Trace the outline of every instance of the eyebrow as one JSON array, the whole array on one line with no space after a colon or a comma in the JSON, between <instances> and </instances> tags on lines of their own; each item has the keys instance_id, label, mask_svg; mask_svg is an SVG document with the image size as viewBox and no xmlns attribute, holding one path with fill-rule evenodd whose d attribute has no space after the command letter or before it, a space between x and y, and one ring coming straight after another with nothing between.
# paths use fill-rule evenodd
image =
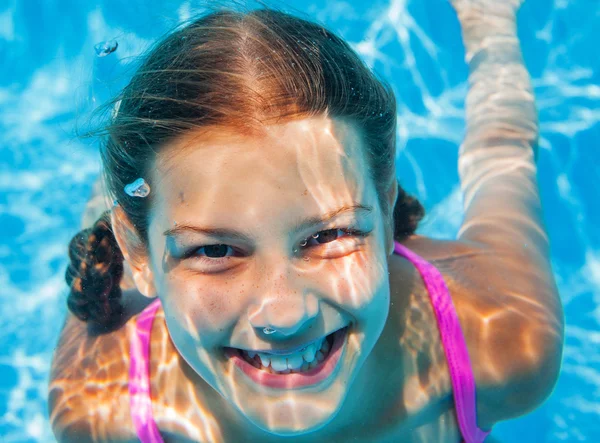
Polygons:
<instances>
[{"instance_id":1,"label":"eyebrow","mask_svg":"<svg viewBox=\"0 0 600 443\"><path fill-rule=\"evenodd\" d=\"M212 237L217 237L245 241L249 241L251 236L242 232L226 228L212 228L195 226L184 224L179 224L175 227L164 231L163 235L171 237L183 233L191 232L206 235ZM292 229L293 232L298 232L320 224L324 224L336 217L342 214L351 213L359 213L361 212L369 214L373 211L373 207L356 203L358 204L346 205L334 210L329 211L324 214L306 218L296 223Z\"/></svg>"}]
</instances>

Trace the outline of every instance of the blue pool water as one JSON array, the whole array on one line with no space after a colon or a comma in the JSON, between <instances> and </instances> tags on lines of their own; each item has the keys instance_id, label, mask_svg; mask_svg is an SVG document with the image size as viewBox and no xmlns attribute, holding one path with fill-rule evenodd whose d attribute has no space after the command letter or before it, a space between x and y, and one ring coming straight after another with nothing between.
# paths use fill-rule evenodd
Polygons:
<instances>
[{"instance_id":1,"label":"blue pool water","mask_svg":"<svg viewBox=\"0 0 600 443\"><path fill-rule=\"evenodd\" d=\"M132 63L151 42L198 10L194 1L130 1L3 0L0 5L0 267L0 442L54 441L46 414L47 379L51 356L66 311L64 274L67 243L78 229L81 214L100 165L95 145L75 138L75 131L92 109L117 92L130 75ZM596 0L527 0L519 15L519 34L537 98L541 126L539 180L552 247L552 259L565 310L567 326L561 377L551 398L528 416L498 424L492 433L502 442L600 442L600 207L599 203L600 144L600 3ZM462 216L457 169L457 148L465 129L463 116L467 74L458 23L447 0L321 1L301 0L280 3L301 9L345 37L371 66L394 85L398 98L398 174L403 186L422 200L429 213L419 232L447 239L455 236ZM116 39L119 49L106 57L96 57L95 44Z\"/></svg>"}]
</instances>

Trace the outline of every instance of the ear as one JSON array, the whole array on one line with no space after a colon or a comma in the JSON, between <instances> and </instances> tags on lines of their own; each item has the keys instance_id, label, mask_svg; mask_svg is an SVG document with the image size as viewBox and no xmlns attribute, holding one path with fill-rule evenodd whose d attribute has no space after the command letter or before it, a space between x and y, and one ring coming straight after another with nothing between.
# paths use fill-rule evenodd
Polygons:
<instances>
[{"instance_id":1,"label":"ear","mask_svg":"<svg viewBox=\"0 0 600 443\"><path fill-rule=\"evenodd\" d=\"M388 256L393 254L394 250L394 210L395 206L398 196L398 187L399 185L395 175L386 193L389 212L388 216L385 222L385 237L386 251Z\"/></svg>"},{"instance_id":2,"label":"ear","mask_svg":"<svg viewBox=\"0 0 600 443\"><path fill-rule=\"evenodd\" d=\"M151 298L156 296L156 292L153 277L152 269L147 247L141 239L121 206L118 205L112 208L111 215L111 224L117 242L122 252L125 259L125 266L129 265L131 269L134 282L139 292L145 296Z\"/></svg>"}]
</instances>

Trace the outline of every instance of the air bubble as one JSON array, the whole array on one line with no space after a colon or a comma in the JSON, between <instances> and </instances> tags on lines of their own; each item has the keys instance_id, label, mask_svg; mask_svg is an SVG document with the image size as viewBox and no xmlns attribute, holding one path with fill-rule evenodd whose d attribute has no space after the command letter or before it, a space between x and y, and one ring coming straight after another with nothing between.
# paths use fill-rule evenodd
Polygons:
<instances>
[{"instance_id":1,"label":"air bubble","mask_svg":"<svg viewBox=\"0 0 600 443\"><path fill-rule=\"evenodd\" d=\"M115 40L109 40L111 41L106 41L99 43L94 46L94 48L98 57L104 57L112 53L117 50L118 46L118 42Z\"/></svg>"}]
</instances>

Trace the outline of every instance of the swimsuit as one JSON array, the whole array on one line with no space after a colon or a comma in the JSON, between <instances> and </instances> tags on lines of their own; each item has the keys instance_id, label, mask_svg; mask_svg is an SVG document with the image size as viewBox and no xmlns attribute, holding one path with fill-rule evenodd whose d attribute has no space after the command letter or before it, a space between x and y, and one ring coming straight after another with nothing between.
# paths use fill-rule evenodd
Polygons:
<instances>
[{"instance_id":1,"label":"swimsuit","mask_svg":"<svg viewBox=\"0 0 600 443\"><path fill-rule=\"evenodd\" d=\"M447 360L452 383L457 420L465 443L482 443L491 431L484 431L478 428L476 422L476 395L475 382L466 344L450 294L441 274L434 266L396 241L394 252L406 258L418 269L430 297L437 321L443 346ZM131 416L138 436L142 443L162 443L163 441L153 417L150 393L149 367L150 334L155 314L160 305L160 300L156 299L141 312L136 321L135 333L131 336L129 385Z\"/></svg>"}]
</instances>

